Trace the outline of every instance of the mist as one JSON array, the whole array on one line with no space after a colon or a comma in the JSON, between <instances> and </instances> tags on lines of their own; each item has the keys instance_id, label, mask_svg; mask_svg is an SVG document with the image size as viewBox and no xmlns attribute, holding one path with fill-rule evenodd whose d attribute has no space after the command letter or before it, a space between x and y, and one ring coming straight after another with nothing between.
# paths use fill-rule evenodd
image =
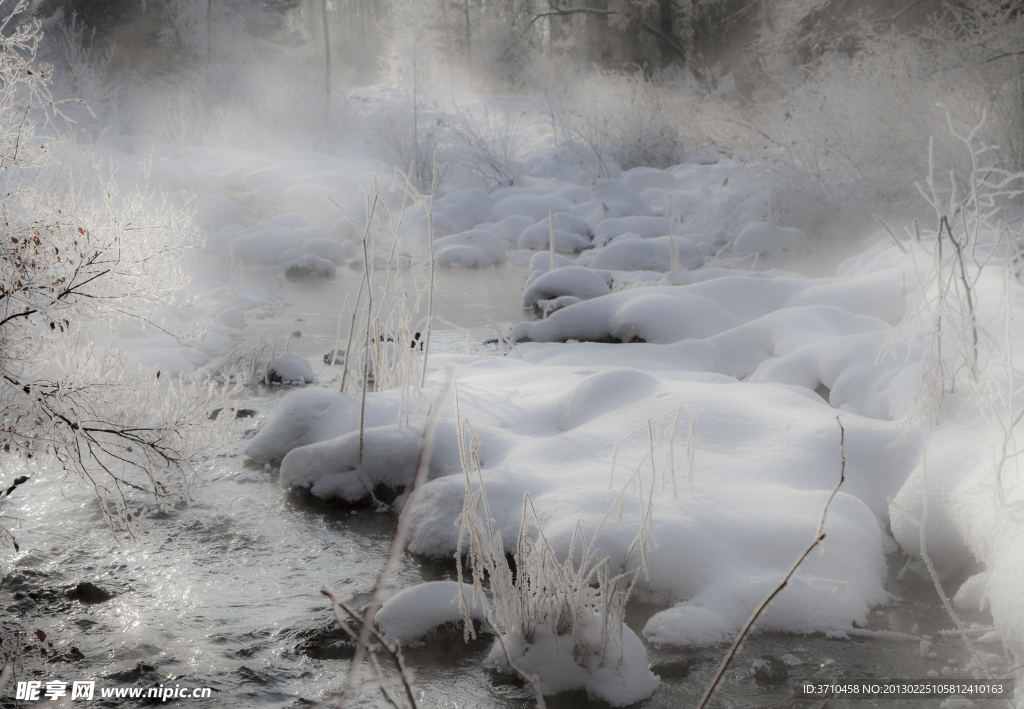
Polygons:
<instances>
[{"instance_id":1,"label":"mist","mask_svg":"<svg viewBox=\"0 0 1024 709\"><path fill-rule=\"evenodd\" d=\"M1014 318L1024 298L1024 18L1015 4L993 0L578 0L5 0L0 6L0 208L5 215L0 298L0 707L65 697L134 703L212 697L222 706L779 706L804 701L954 708L1001 703L1024 676L1018 457L1024 341Z\"/></svg>"}]
</instances>

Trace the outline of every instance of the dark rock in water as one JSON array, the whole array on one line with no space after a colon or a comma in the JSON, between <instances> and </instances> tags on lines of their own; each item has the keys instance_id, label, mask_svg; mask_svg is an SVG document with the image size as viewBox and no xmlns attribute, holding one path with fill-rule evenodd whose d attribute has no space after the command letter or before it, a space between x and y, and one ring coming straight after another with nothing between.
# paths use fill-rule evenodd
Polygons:
<instances>
[{"instance_id":1,"label":"dark rock in water","mask_svg":"<svg viewBox=\"0 0 1024 709\"><path fill-rule=\"evenodd\" d=\"M756 682L760 684L773 685L783 684L788 681L788 669L785 663L781 660L770 655L763 655L753 662L751 669L751 674Z\"/></svg>"},{"instance_id":2,"label":"dark rock in water","mask_svg":"<svg viewBox=\"0 0 1024 709\"><path fill-rule=\"evenodd\" d=\"M152 674L157 672L157 667L141 661L131 668L111 673L105 677L113 682L124 683L134 683Z\"/></svg>"},{"instance_id":3,"label":"dark rock in water","mask_svg":"<svg viewBox=\"0 0 1024 709\"><path fill-rule=\"evenodd\" d=\"M312 659L345 660L353 658L355 650L355 645L348 634L332 622L315 627L300 634L300 641L295 648L296 653Z\"/></svg>"},{"instance_id":4,"label":"dark rock in water","mask_svg":"<svg viewBox=\"0 0 1024 709\"><path fill-rule=\"evenodd\" d=\"M115 595L90 582L80 582L77 586L66 591L65 594L69 599L91 604L101 603L111 599Z\"/></svg>"},{"instance_id":5,"label":"dark rock in water","mask_svg":"<svg viewBox=\"0 0 1024 709\"><path fill-rule=\"evenodd\" d=\"M405 490L405 486L400 486L397 488L392 488L379 482L373 489L373 498L388 505L392 504Z\"/></svg>"},{"instance_id":6,"label":"dark rock in water","mask_svg":"<svg viewBox=\"0 0 1024 709\"><path fill-rule=\"evenodd\" d=\"M257 415L258 411L254 409L245 408L235 409L235 418L250 418ZM212 410L208 419L213 420L217 418L224 407L219 407Z\"/></svg>"},{"instance_id":7,"label":"dark rock in water","mask_svg":"<svg viewBox=\"0 0 1024 709\"><path fill-rule=\"evenodd\" d=\"M302 337L302 335L301 331L297 330L293 332L291 336L294 337Z\"/></svg>"},{"instance_id":8,"label":"dark rock in water","mask_svg":"<svg viewBox=\"0 0 1024 709\"><path fill-rule=\"evenodd\" d=\"M679 658L670 660L660 660L653 663L649 666L650 671L664 680L686 678L690 673L692 665L691 661L687 658Z\"/></svg>"},{"instance_id":9,"label":"dark rock in water","mask_svg":"<svg viewBox=\"0 0 1024 709\"><path fill-rule=\"evenodd\" d=\"M344 364L344 351L340 349L336 351L332 349L323 356L324 363L328 365L336 364L340 365Z\"/></svg>"}]
</instances>

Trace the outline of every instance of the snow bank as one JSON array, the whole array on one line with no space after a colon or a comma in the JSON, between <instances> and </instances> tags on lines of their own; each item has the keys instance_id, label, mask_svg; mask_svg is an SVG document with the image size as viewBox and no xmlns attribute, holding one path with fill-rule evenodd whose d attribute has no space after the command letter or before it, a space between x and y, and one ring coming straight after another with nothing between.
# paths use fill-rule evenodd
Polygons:
<instances>
[{"instance_id":1,"label":"snow bank","mask_svg":"<svg viewBox=\"0 0 1024 709\"><path fill-rule=\"evenodd\" d=\"M673 232L669 220L663 217L641 216L628 216L619 218L610 218L602 220L595 229L595 245L602 246L608 244L611 240L624 234L630 233L642 238L650 238L668 235Z\"/></svg>"},{"instance_id":2,"label":"snow bank","mask_svg":"<svg viewBox=\"0 0 1024 709\"><path fill-rule=\"evenodd\" d=\"M544 272L525 289L523 297L523 308L537 305L542 300L548 300L564 296L573 296L580 300L585 300L610 293L610 288L605 279L595 272L591 270L574 266L567 266Z\"/></svg>"},{"instance_id":3,"label":"snow bank","mask_svg":"<svg viewBox=\"0 0 1024 709\"><path fill-rule=\"evenodd\" d=\"M665 272L674 269L673 261L674 257L678 259L678 268L685 270L694 270L704 265L705 259L698 246L685 237L664 236L648 239L620 237L608 245L588 252L582 255L579 263L592 268L622 271L636 271L641 270Z\"/></svg>"},{"instance_id":4,"label":"snow bank","mask_svg":"<svg viewBox=\"0 0 1024 709\"><path fill-rule=\"evenodd\" d=\"M504 261L507 242L487 231L481 230L473 230L437 239L434 243L434 254L435 262L442 266L459 267L489 266Z\"/></svg>"},{"instance_id":5,"label":"snow bank","mask_svg":"<svg viewBox=\"0 0 1024 709\"><path fill-rule=\"evenodd\" d=\"M245 455L259 463L263 463L282 460L288 452L298 447L333 438L358 428L359 404L349 396L336 391L315 387L290 392L281 399L271 419L257 434L245 449Z\"/></svg>"},{"instance_id":6,"label":"snow bank","mask_svg":"<svg viewBox=\"0 0 1024 709\"><path fill-rule=\"evenodd\" d=\"M347 250L343 244L326 238L315 238L307 241L303 244L302 251L320 258L332 261L334 264L339 265L343 263L354 254L354 245Z\"/></svg>"},{"instance_id":7,"label":"snow bank","mask_svg":"<svg viewBox=\"0 0 1024 709\"><path fill-rule=\"evenodd\" d=\"M660 680L648 669L646 648L633 631L623 625L621 640L615 639L607 643L602 642L598 629L601 624L600 616L594 612L589 622L584 623L583 642L590 650L581 657L574 657L573 635L556 636L549 625L543 624L536 628L533 642L526 643L514 635L506 640L506 648L513 662L526 674L538 676L543 694L555 694L576 689L584 689L591 698L600 699L614 706L626 706L648 698L658 686ZM502 647L495 643L488 656L486 664L505 672L511 672Z\"/></svg>"},{"instance_id":8,"label":"snow bank","mask_svg":"<svg viewBox=\"0 0 1024 709\"><path fill-rule=\"evenodd\" d=\"M310 254L306 254L285 264L285 277L294 280L315 280L333 278L336 274L336 266L331 260Z\"/></svg>"},{"instance_id":9,"label":"snow bank","mask_svg":"<svg viewBox=\"0 0 1024 709\"><path fill-rule=\"evenodd\" d=\"M550 245L550 225L544 221L524 230L516 242L519 249L535 250L548 250ZM562 230L555 227L555 248L558 253L575 253L581 251L590 245L590 239L577 233Z\"/></svg>"},{"instance_id":10,"label":"snow bank","mask_svg":"<svg viewBox=\"0 0 1024 709\"><path fill-rule=\"evenodd\" d=\"M311 367L307 361L295 353L287 353L272 360L268 368L268 381L286 384L297 384L302 385L313 382L315 378Z\"/></svg>"},{"instance_id":11,"label":"snow bank","mask_svg":"<svg viewBox=\"0 0 1024 709\"><path fill-rule=\"evenodd\" d=\"M788 253L802 253L811 249L810 243L800 229L781 227L775 226L766 222L755 222L744 227L736 237L732 246L733 253L740 256L745 256L757 254L778 256Z\"/></svg>"},{"instance_id":12,"label":"snow bank","mask_svg":"<svg viewBox=\"0 0 1024 709\"><path fill-rule=\"evenodd\" d=\"M383 604L374 618L382 633L388 640L406 645L416 642L440 626L447 624L458 624L462 622L458 599L460 592L469 606L471 619L480 622L485 621L484 600L477 594L474 604L474 589L472 585L446 581L436 581L416 585L402 590Z\"/></svg>"}]
</instances>

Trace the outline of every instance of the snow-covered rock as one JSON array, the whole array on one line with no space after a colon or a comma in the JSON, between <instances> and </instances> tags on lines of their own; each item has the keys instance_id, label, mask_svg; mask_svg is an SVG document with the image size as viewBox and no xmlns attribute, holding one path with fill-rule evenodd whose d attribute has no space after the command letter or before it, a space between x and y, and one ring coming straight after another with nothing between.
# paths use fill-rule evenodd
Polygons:
<instances>
[{"instance_id":1,"label":"snow-covered rock","mask_svg":"<svg viewBox=\"0 0 1024 709\"><path fill-rule=\"evenodd\" d=\"M567 266L545 272L530 284L523 293L523 308L537 305L542 300L549 300L563 296L573 296L581 300L586 300L610 293L611 289L605 279L592 270L575 266Z\"/></svg>"},{"instance_id":2,"label":"snow-covered rock","mask_svg":"<svg viewBox=\"0 0 1024 709\"><path fill-rule=\"evenodd\" d=\"M333 278L337 271L335 264L330 260L311 254L306 254L285 264L285 276L292 280L315 280Z\"/></svg>"},{"instance_id":3,"label":"snow-covered rock","mask_svg":"<svg viewBox=\"0 0 1024 709\"><path fill-rule=\"evenodd\" d=\"M507 242L487 231L481 230L472 230L437 239L434 243L434 257L437 264L445 266L458 267L488 266L504 261Z\"/></svg>"},{"instance_id":4,"label":"snow-covered rock","mask_svg":"<svg viewBox=\"0 0 1024 709\"><path fill-rule=\"evenodd\" d=\"M485 617L484 600L479 592L474 599L473 585L447 581L435 581L420 584L404 589L386 601L376 614L375 620L379 628L388 640L405 644L416 642L437 628L446 624L458 624L463 621L460 612L459 593L463 596L470 613L471 620L483 622Z\"/></svg>"},{"instance_id":5,"label":"snow-covered rock","mask_svg":"<svg viewBox=\"0 0 1024 709\"><path fill-rule=\"evenodd\" d=\"M287 353L272 360L268 368L268 380L273 383L292 384L302 385L312 383L315 379L312 368L306 360L294 353Z\"/></svg>"}]
</instances>

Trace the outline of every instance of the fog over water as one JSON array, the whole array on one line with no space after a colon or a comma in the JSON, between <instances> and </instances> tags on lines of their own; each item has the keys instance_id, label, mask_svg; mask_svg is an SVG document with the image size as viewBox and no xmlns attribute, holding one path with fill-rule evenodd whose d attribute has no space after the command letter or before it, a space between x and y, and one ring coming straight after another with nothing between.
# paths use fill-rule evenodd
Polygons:
<instances>
[{"instance_id":1,"label":"fog over water","mask_svg":"<svg viewBox=\"0 0 1024 709\"><path fill-rule=\"evenodd\" d=\"M71 683L93 680L99 706L149 705L169 687L171 702L237 707L360 706L487 707L804 707L826 700L795 697L794 685L895 679L957 683L924 696L838 693L827 706L1023 706L983 681L1020 679L1024 641L1018 434L1024 405L1020 385L1024 163L1024 17L1015 4L990 0L845 3L841 0L166 0L0 1L0 203L4 216L0 289L0 708L76 702Z\"/></svg>"}]
</instances>

